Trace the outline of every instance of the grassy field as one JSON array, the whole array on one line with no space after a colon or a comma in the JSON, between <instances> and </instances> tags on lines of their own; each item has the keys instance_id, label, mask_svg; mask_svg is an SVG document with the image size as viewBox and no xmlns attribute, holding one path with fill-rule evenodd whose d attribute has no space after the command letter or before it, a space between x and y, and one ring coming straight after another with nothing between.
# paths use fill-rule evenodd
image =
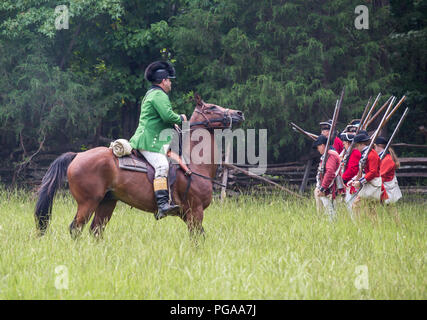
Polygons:
<instances>
[{"instance_id":1,"label":"grassy field","mask_svg":"<svg viewBox=\"0 0 427 320\"><path fill-rule=\"evenodd\" d=\"M317 214L312 201L302 203L274 195L262 197L242 196L221 203L215 200L205 213L204 226L207 234L205 240L197 246L189 239L187 228L179 218L171 217L158 221L151 215L119 203L101 241L90 236L87 225L80 239L72 240L67 229L77 209L74 201L67 193L56 197L53 209L53 218L48 232L43 238L36 237L33 215L35 200L30 194L20 191L7 192L0 188L0 299L427 299L426 199L399 204L400 224L383 208L379 208L377 225L367 218L353 224L344 210L340 210L338 220L331 224L326 217Z\"/></svg>"}]
</instances>

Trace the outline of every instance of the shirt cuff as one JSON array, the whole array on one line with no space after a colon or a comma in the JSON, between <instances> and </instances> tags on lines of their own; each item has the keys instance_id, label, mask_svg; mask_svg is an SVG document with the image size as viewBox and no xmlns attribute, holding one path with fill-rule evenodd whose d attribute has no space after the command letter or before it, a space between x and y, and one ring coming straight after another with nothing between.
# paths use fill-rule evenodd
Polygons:
<instances>
[{"instance_id":1,"label":"shirt cuff","mask_svg":"<svg viewBox=\"0 0 427 320\"><path fill-rule=\"evenodd\" d=\"M363 185L365 185L367 183L367 179L366 181L365 177L363 177L359 179L359 182Z\"/></svg>"},{"instance_id":2,"label":"shirt cuff","mask_svg":"<svg viewBox=\"0 0 427 320\"><path fill-rule=\"evenodd\" d=\"M319 191L323 192L324 194L326 191L326 189L322 186L320 186Z\"/></svg>"}]
</instances>

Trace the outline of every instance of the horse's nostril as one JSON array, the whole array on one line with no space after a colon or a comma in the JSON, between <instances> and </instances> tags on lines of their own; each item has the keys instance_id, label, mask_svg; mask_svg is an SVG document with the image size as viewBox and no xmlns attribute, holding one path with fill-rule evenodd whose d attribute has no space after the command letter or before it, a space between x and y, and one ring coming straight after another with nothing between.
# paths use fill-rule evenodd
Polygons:
<instances>
[{"instance_id":1,"label":"horse's nostril","mask_svg":"<svg viewBox=\"0 0 427 320\"><path fill-rule=\"evenodd\" d=\"M237 111L237 115L243 119L244 121L244 116L243 112L239 111Z\"/></svg>"}]
</instances>

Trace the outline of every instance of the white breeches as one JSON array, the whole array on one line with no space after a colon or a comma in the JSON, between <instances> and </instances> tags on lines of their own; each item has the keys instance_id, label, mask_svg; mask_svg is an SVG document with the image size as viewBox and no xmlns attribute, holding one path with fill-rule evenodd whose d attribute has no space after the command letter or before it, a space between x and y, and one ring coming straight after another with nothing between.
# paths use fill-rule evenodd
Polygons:
<instances>
[{"instance_id":1,"label":"white breeches","mask_svg":"<svg viewBox=\"0 0 427 320\"><path fill-rule=\"evenodd\" d=\"M353 197L353 194L350 193L350 189L352 188L346 188L345 201L345 202L347 209L351 215L352 217L352 207L356 197Z\"/></svg>"},{"instance_id":2,"label":"white breeches","mask_svg":"<svg viewBox=\"0 0 427 320\"><path fill-rule=\"evenodd\" d=\"M331 197L319 197L325 209L326 214L328 215L330 219L334 218L336 214L335 209L333 203L333 201Z\"/></svg>"},{"instance_id":3,"label":"white breeches","mask_svg":"<svg viewBox=\"0 0 427 320\"><path fill-rule=\"evenodd\" d=\"M317 211L320 212L322 206L324 208L325 212L329 217L332 220L336 215L336 214L332 198L332 195L324 196L319 196L318 194L320 191L316 188L314 192L316 203Z\"/></svg>"},{"instance_id":4,"label":"white breeches","mask_svg":"<svg viewBox=\"0 0 427 320\"><path fill-rule=\"evenodd\" d=\"M155 179L161 177L166 178L168 177L169 165L168 160L166 155L160 153L143 150L139 150L147 160L153 167L155 171Z\"/></svg>"}]
</instances>

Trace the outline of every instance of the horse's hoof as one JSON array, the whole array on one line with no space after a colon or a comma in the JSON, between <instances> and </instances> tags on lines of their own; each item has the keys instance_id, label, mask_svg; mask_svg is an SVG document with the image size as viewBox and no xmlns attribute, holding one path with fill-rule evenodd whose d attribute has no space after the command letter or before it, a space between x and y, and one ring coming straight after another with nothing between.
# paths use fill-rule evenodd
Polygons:
<instances>
[{"instance_id":1,"label":"horse's hoof","mask_svg":"<svg viewBox=\"0 0 427 320\"><path fill-rule=\"evenodd\" d=\"M80 233L81 232L77 232L73 231L74 232L70 232L71 237L74 241L75 240L79 239Z\"/></svg>"},{"instance_id":2,"label":"horse's hoof","mask_svg":"<svg viewBox=\"0 0 427 320\"><path fill-rule=\"evenodd\" d=\"M155 219L158 220L159 220L166 217L168 215L164 213L156 213L155 215Z\"/></svg>"},{"instance_id":3,"label":"horse's hoof","mask_svg":"<svg viewBox=\"0 0 427 320\"><path fill-rule=\"evenodd\" d=\"M74 240L78 239L82 232L82 230L74 226L74 223L72 223L69 228L70 234L72 239Z\"/></svg>"}]
</instances>

